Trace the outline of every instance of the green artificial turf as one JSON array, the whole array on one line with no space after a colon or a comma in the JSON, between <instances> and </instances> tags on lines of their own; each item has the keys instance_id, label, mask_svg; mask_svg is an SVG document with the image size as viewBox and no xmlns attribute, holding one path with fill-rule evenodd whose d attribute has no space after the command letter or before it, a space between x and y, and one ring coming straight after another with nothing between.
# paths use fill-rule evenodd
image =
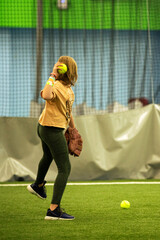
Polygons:
<instances>
[{"instance_id":1,"label":"green artificial turf","mask_svg":"<svg viewBox=\"0 0 160 240\"><path fill-rule=\"evenodd\" d=\"M80 186L67 186L62 201L62 208L65 208L66 212L75 216L75 220L71 221L64 221L60 220L52 221L48 221L44 220L47 209L49 206L52 194L52 186L47 186L47 192L48 198L44 200L39 199L35 196L29 193L24 186L14 187L8 187L0 186L0 240L15 240L13 239L24 240L48 240L53 239L57 240L61 239L70 240L79 240L81 239L88 240L92 239L121 240L125 239L130 240L160 240L160 199L159 195L160 191L160 184L155 184L153 185L102 185ZM131 205L130 209L120 209L120 203L122 200L126 200L130 201Z\"/></svg>"}]
</instances>

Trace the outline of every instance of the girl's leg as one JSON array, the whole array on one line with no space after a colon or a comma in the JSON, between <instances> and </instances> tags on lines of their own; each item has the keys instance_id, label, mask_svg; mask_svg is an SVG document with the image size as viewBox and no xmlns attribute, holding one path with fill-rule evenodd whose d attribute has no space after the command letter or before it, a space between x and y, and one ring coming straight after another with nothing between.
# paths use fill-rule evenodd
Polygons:
<instances>
[{"instance_id":1,"label":"girl's leg","mask_svg":"<svg viewBox=\"0 0 160 240\"><path fill-rule=\"evenodd\" d=\"M58 174L55 181L54 186L53 196L52 199L51 204L53 204L60 205L60 204L67 182L70 172L71 168L68 155L68 154L64 154L66 153L60 155L54 159L56 163L58 170ZM53 210L52 208L51 210Z\"/></svg>"},{"instance_id":2,"label":"girl's leg","mask_svg":"<svg viewBox=\"0 0 160 240\"><path fill-rule=\"evenodd\" d=\"M43 127L39 124L38 123L37 129L37 133L41 140L43 152L43 156L39 163L38 168L37 177L35 183L40 186L43 185L44 179L46 175L50 165L53 159L53 157L48 146L47 145L47 144L43 139L47 138L48 133L44 127Z\"/></svg>"},{"instance_id":3,"label":"girl's leg","mask_svg":"<svg viewBox=\"0 0 160 240\"><path fill-rule=\"evenodd\" d=\"M37 176L36 179L35 183L40 186L41 186L42 183L43 185L44 180L48 170L53 159L52 155L46 143L42 140L41 139L42 144L43 154L43 156L39 163L38 168Z\"/></svg>"},{"instance_id":4,"label":"girl's leg","mask_svg":"<svg viewBox=\"0 0 160 240\"><path fill-rule=\"evenodd\" d=\"M67 182L68 178L70 173L71 167L69 159L68 148L63 132L59 132L58 140L57 143L56 148L49 146L51 152L54 157L54 160L56 164L58 171L58 173L54 184L54 188L53 195L51 203L51 210L54 210L55 207L60 204ZM54 209L53 207L54 204Z\"/></svg>"},{"instance_id":5,"label":"girl's leg","mask_svg":"<svg viewBox=\"0 0 160 240\"><path fill-rule=\"evenodd\" d=\"M67 183L68 178L70 173L71 167L69 159L68 147L62 129L50 127L45 127L39 126L39 135L42 141L43 145L43 150L45 154L43 157L41 163L40 161L39 172L40 172L37 176L37 181L42 181L44 178L47 171L53 158L54 158L58 170L58 174L54 185L53 197L51 202L51 206L52 204L55 206L60 205L61 199ZM43 170L41 169L44 168Z\"/></svg>"}]
</instances>

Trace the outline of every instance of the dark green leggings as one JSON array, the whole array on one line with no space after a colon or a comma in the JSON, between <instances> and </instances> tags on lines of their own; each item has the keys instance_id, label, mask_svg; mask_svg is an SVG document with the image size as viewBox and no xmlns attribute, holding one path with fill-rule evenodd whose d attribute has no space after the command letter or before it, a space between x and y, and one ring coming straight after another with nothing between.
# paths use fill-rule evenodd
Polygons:
<instances>
[{"instance_id":1,"label":"dark green leggings","mask_svg":"<svg viewBox=\"0 0 160 240\"><path fill-rule=\"evenodd\" d=\"M63 129L54 127L42 126L38 123L38 134L41 140L42 144L43 152L43 156L40 162L39 163L37 177L35 183L38 184L43 183L43 182L53 158L55 162L58 169L58 174L55 181L53 195L51 203L60 205L61 199L67 183L68 178L70 173L71 167L69 159L68 149L66 141L63 133Z\"/></svg>"}]
</instances>

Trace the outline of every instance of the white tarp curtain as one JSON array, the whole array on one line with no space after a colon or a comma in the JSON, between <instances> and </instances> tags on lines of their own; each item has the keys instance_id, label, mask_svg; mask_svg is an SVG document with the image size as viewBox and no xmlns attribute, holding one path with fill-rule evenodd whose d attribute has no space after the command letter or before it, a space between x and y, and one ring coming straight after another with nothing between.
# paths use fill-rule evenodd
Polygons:
<instances>
[{"instance_id":1,"label":"white tarp curtain","mask_svg":"<svg viewBox=\"0 0 160 240\"><path fill-rule=\"evenodd\" d=\"M84 142L83 152L79 158L70 157L72 168L71 174L69 180L121 179L135 179L156 178L160 178L160 106L152 104L142 108L121 113L119 113L100 115L83 116L75 117L76 126L81 134ZM37 170L38 163L41 158L42 154L41 144L36 132L37 123L37 119L33 118L14 118L2 117L0 120L0 182L11 180L28 180L35 179ZM54 181L57 171L54 161L47 175L46 180Z\"/></svg>"}]
</instances>

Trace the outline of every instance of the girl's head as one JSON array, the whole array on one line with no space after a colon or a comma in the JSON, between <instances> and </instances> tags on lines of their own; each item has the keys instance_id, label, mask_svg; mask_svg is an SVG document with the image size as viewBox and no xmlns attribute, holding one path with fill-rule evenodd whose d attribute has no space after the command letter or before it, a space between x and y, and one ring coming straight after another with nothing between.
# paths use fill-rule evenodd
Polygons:
<instances>
[{"instance_id":1,"label":"girl's head","mask_svg":"<svg viewBox=\"0 0 160 240\"><path fill-rule=\"evenodd\" d=\"M59 77L58 78L62 80L67 84L75 85L76 82L78 77L77 68L77 64L73 58L68 56L61 56L58 60L58 62L63 63L67 66L67 72L64 74L59 74Z\"/></svg>"}]
</instances>

